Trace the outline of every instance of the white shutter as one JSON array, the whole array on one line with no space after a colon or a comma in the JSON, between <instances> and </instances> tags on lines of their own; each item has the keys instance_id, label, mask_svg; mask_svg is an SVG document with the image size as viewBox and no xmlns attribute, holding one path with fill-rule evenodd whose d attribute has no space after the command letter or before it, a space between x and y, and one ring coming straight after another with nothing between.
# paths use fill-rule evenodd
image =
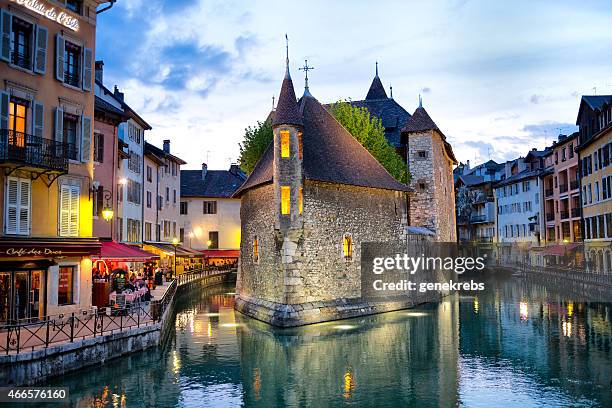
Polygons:
<instances>
[{"instance_id":1,"label":"white shutter","mask_svg":"<svg viewBox=\"0 0 612 408\"><path fill-rule=\"evenodd\" d=\"M27 179L7 177L6 199L5 228L7 234L29 235L30 228L31 200L31 181Z\"/></svg>"},{"instance_id":2,"label":"white shutter","mask_svg":"<svg viewBox=\"0 0 612 408\"><path fill-rule=\"evenodd\" d=\"M56 54L55 58L56 66L55 65L56 71L56 79L64 83L64 65L65 43L65 39L60 34L56 34Z\"/></svg>"},{"instance_id":3,"label":"white shutter","mask_svg":"<svg viewBox=\"0 0 612 408\"><path fill-rule=\"evenodd\" d=\"M71 186L70 205L70 226L69 235L74 237L78 236L79 232L79 209L80 189L75 186Z\"/></svg>"},{"instance_id":4,"label":"white shutter","mask_svg":"<svg viewBox=\"0 0 612 408\"><path fill-rule=\"evenodd\" d=\"M89 162L91 159L92 129L92 122L91 117L85 116L81 116L81 162Z\"/></svg>"},{"instance_id":5,"label":"white shutter","mask_svg":"<svg viewBox=\"0 0 612 408\"><path fill-rule=\"evenodd\" d=\"M19 216L18 233L22 235L29 235L30 227L30 214L31 192L31 187L30 180L24 179L19 179L19 200L18 204Z\"/></svg>"},{"instance_id":6,"label":"white shutter","mask_svg":"<svg viewBox=\"0 0 612 408\"><path fill-rule=\"evenodd\" d=\"M11 44L12 22L12 15L6 10L0 8L0 60L3 60L9 63L11 55Z\"/></svg>"},{"instance_id":7,"label":"white shutter","mask_svg":"<svg viewBox=\"0 0 612 408\"><path fill-rule=\"evenodd\" d=\"M79 204L80 192L78 186L62 185L60 188L60 209L59 232L59 236L78 236L79 218Z\"/></svg>"},{"instance_id":8,"label":"white shutter","mask_svg":"<svg viewBox=\"0 0 612 408\"><path fill-rule=\"evenodd\" d=\"M48 41L48 31L46 27L40 26L36 26L36 45L34 55L34 72L41 74L45 74L46 70L47 51Z\"/></svg>"},{"instance_id":9,"label":"white shutter","mask_svg":"<svg viewBox=\"0 0 612 408\"><path fill-rule=\"evenodd\" d=\"M56 141L61 142L63 141L63 119L64 121L63 115L64 113L62 108L60 107L56 107L55 110L55 131L54 136Z\"/></svg>"},{"instance_id":10,"label":"white shutter","mask_svg":"<svg viewBox=\"0 0 612 408\"><path fill-rule=\"evenodd\" d=\"M33 108L32 132L34 136L42 138L44 137L44 106L42 102L38 101L34 101Z\"/></svg>"},{"instance_id":11,"label":"white shutter","mask_svg":"<svg viewBox=\"0 0 612 408\"><path fill-rule=\"evenodd\" d=\"M9 109L10 95L6 92L0 90L0 130L7 130L9 127Z\"/></svg>"},{"instance_id":12,"label":"white shutter","mask_svg":"<svg viewBox=\"0 0 612 408\"><path fill-rule=\"evenodd\" d=\"M5 229L7 234L17 234L18 230L18 208L19 184L18 179L10 177L7 178L6 201Z\"/></svg>"},{"instance_id":13,"label":"white shutter","mask_svg":"<svg viewBox=\"0 0 612 408\"><path fill-rule=\"evenodd\" d=\"M82 73L82 89L87 91L91 90L92 83L93 63L93 53L92 49L87 48L83 48L83 65L82 63L83 68Z\"/></svg>"}]
</instances>

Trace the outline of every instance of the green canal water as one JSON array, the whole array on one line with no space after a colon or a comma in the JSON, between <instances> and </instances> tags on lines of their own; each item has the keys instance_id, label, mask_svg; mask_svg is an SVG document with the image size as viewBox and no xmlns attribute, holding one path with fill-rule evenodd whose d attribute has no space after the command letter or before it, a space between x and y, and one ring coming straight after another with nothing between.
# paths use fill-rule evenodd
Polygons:
<instances>
[{"instance_id":1,"label":"green canal water","mask_svg":"<svg viewBox=\"0 0 612 408\"><path fill-rule=\"evenodd\" d=\"M182 296L177 303L175 327L163 349L151 350L68 375L49 384L70 387L71 407L230 407L245 406L278 407L283 406L452 407L612 406L612 303L586 303L552 290L544 284L512 278L487 282L487 290L476 297L455 295L438 304L419 307L415 309L279 331L234 312L232 287L218 287L197 290Z\"/></svg>"}]
</instances>

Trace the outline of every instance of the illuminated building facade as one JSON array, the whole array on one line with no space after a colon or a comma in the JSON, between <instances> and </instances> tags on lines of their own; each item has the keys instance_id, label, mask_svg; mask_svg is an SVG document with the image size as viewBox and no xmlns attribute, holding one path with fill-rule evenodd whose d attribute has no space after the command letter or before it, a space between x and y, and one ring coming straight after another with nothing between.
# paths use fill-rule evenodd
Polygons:
<instances>
[{"instance_id":1,"label":"illuminated building facade","mask_svg":"<svg viewBox=\"0 0 612 408\"><path fill-rule=\"evenodd\" d=\"M102 2L89 0L60 2L44 0L29 2L21 0L0 0L0 148L1 220L2 236L0 240L0 325L23 319L35 319L45 315L75 312L91 306L91 255L98 253L100 245L92 236L92 219L93 203L91 196L93 177L94 59L96 23L96 7Z\"/></svg>"}]
</instances>

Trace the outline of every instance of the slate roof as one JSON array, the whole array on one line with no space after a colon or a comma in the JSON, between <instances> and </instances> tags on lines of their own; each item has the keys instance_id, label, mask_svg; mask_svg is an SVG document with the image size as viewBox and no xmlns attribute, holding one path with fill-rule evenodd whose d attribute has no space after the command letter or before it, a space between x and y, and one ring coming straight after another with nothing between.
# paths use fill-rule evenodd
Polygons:
<instances>
[{"instance_id":1,"label":"slate roof","mask_svg":"<svg viewBox=\"0 0 612 408\"><path fill-rule=\"evenodd\" d=\"M467 175L462 175L458 177L458 180L462 181L462 183L466 186L473 186L484 183L484 177L475 175L465 174Z\"/></svg>"},{"instance_id":2,"label":"slate roof","mask_svg":"<svg viewBox=\"0 0 612 408\"><path fill-rule=\"evenodd\" d=\"M126 118L127 117L124 112L120 109L109 103L103 99L97 96L95 96L95 109L98 110L104 111L112 114L117 115L122 118Z\"/></svg>"},{"instance_id":3,"label":"slate roof","mask_svg":"<svg viewBox=\"0 0 612 408\"><path fill-rule=\"evenodd\" d=\"M609 104L612 100L612 95L583 95L582 100L586 102L593 110L600 110L605 104Z\"/></svg>"},{"instance_id":4,"label":"slate roof","mask_svg":"<svg viewBox=\"0 0 612 408\"><path fill-rule=\"evenodd\" d=\"M280 124L295 125L302 126L302 119L298 109L296 98L292 81L287 68L287 70L285 77L282 83L281 89L272 124L275 126Z\"/></svg>"},{"instance_id":5,"label":"slate roof","mask_svg":"<svg viewBox=\"0 0 612 408\"><path fill-rule=\"evenodd\" d=\"M178 157L166 152L150 143L145 141L145 154L147 153L152 154L158 158L158 159L162 160L167 157L168 158L180 164L186 164L186 162Z\"/></svg>"},{"instance_id":6,"label":"slate roof","mask_svg":"<svg viewBox=\"0 0 612 408\"><path fill-rule=\"evenodd\" d=\"M388 97L385 90L383 85L378 75L375 76L369 89L365 99L367 100L380 99L387 99Z\"/></svg>"},{"instance_id":7,"label":"slate roof","mask_svg":"<svg viewBox=\"0 0 612 408\"><path fill-rule=\"evenodd\" d=\"M202 170L181 170L181 196L187 197L231 198L238 188L242 185L247 176L241 171L236 171L232 166L232 170L208 170L203 181L202 178Z\"/></svg>"},{"instance_id":8,"label":"slate roof","mask_svg":"<svg viewBox=\"0 0 612 408\"><path fill-rule=\"evenodd\" d=\"M498 188L507 185L515 183L522 180L539 176L542 172L541 168L536 170L524 170L505 179L501 181L494 185L494 188Z\"/></svg>"},{"instance_id":9,"label":"slate roof","mask_svg":"<svg viewBox=\"0 0 612 408\"><path fill-rule=\"evenodd\" d=\"M410 117L410 114L400 105L393 99L384 97L386 99L369 99L358 101L350 101L351 105L358 107L366 107L372 115L381 119L382 123L385 128L385 136L390 145L397 147L401 147L401 129L403 128Z\"/></svg>"},{"instance_id":10,"label":"slate roof","mask_svg":"<svg viewBox=\"0 0 612 408\"><path fill-rule=\"evenodd\" d=\"M447 154L456 165L458 163L451 146L446 140L446 137L431 118L425 109L421 106L419 106L412 115L401 131L402 133L407 132L407 133L431 130L436 130L441 136Z\"/></svg>"},{"instance_id":11,"label":"slate roof","mask_svg":"<svg viewBox=\"0 0 612 408\"><path fill-rule=\"evenodd\" d=\"M303 174L305 179L315 180L325 182L400 191L409 191L409 187L395 180L371 154L312 96L303 96L298 103L303 125ZM236 198L245 191L259 185L272 182L273 174L273 143L271 143L262 156L247 180L235 194ZM274 119L279 115L277 107Z\"/></svg>"}]
</instances>

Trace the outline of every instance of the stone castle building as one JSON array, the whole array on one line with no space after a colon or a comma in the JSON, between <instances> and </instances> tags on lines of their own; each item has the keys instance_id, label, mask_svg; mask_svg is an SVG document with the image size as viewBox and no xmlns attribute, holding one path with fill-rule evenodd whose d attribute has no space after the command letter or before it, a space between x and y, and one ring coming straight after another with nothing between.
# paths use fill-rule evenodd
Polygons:
<instances>
[{"instance_id":1,"label":"stone castle building","mask_svg":"<svg viewBox=\"0 0 612 408\"><path fill-rule=\"evenodd\" d=\"M332 115L309 93L307 83L304 95L297 102L287 62L287 70L282 85L277 107L272 118L274 138L251 174L234 196L241 198L241 256L237 286L236 307L239 311L263 321L280 326L293 326L404 308L411 305L410 301L381 304L364 303L361 299L361 244L365 242L406 242L407 222L406 194L409 188L394 179L360 143L334 119Z\"/></svg>"},{"instance_id":2,"label":"stone castle building","mask_svg":"<svg viewBox=\"0 0 612 408\"><path fill-rule=\"evenodd\" d=\"M394 99L392 93L388 97L378 73L378 64L376 64L376 73L364 100L350 102L355 106L367 108L373 116L380 118L385 130L385 136L388 142L404 160L412 177L410 186L414 192L410 196L409 223L414 226L426 227L434 233L437 241L452 242L457 241L456 230L455 200L453 173L453 166L458 164L450 144L446 141L446 137L430 117L420 102L415 112L411 115Z\"/></svg>"}]
</instances>

